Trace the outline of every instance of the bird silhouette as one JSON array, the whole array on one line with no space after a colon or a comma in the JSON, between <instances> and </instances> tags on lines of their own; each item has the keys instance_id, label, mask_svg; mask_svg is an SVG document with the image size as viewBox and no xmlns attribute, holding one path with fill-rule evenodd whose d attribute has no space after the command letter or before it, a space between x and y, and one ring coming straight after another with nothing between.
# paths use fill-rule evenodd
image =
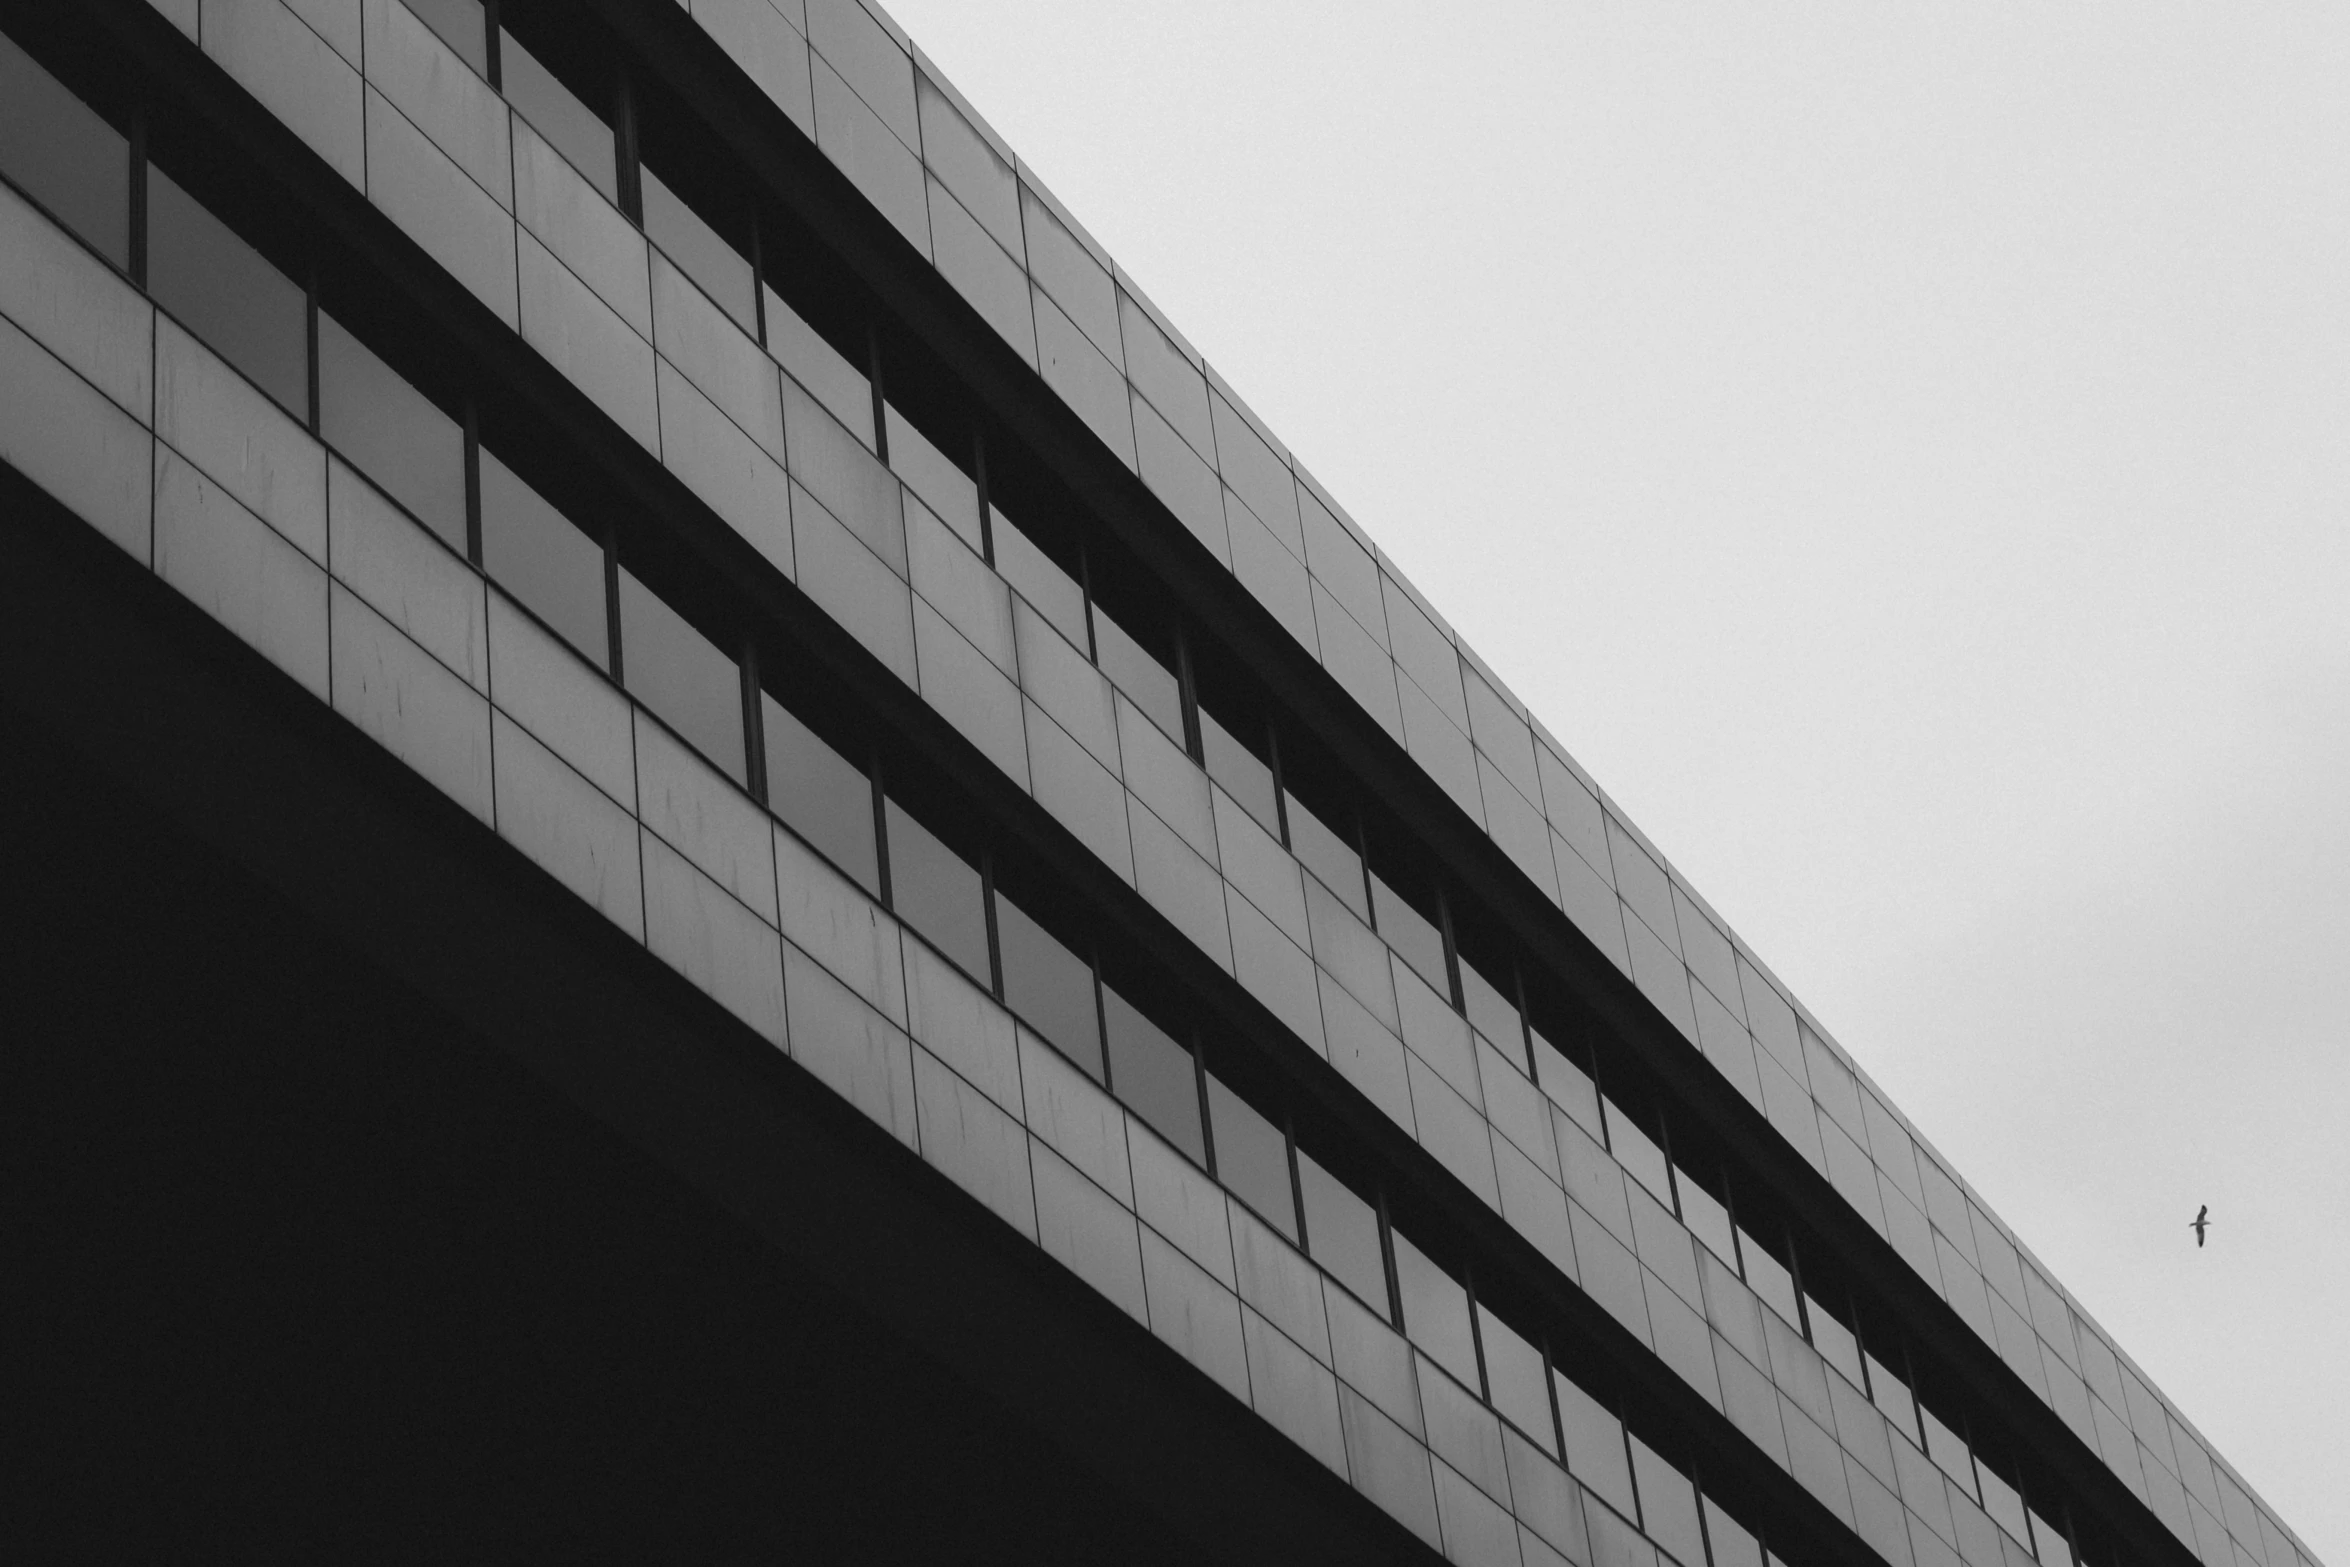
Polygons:
<instances>
[{"instance_id":1,"label":"bird silhouette","mask_svg":"<svg viewBox=\"0 0 2350 1567\"><path fill-rule=\"evenodd\" d=\"M2205 1245L2206 1231L2209 1225L2208 1214L2208 1204L2199 1207L2198 1213L2189 1224L2196 1234L2198 1249Z\"/></svg>"}]
</instances>

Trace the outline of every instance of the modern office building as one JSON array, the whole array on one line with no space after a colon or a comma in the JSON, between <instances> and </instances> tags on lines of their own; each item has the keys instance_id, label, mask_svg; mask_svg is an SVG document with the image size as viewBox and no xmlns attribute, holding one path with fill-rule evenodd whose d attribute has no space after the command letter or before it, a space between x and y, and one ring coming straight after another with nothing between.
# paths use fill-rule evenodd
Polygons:
<instances>
[{"instance_id":1,"label":"modern office building","mask_svg":"<svg viewBox=\"0 0 2350 1567\"><path fill-rule=\"evenodd\" d=\"M179 1556L1511 1563L1511 1567L2316 1567L2313 1557L1943 1161L895 27L854 0L16 0L0 5L0 881L11 917L0 1085L0 1335L11 1559Z\"/></svg>"}]
</instances>

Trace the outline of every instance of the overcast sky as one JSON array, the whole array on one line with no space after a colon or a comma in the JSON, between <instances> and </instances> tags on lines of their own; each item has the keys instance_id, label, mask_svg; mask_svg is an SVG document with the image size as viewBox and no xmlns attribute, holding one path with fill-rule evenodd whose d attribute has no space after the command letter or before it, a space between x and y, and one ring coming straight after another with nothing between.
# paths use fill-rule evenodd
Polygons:
<instances>
[{"instance_id":1,"label":"overcast sky","mask_svg":"<svg viewBox=\"0 0 2350 1567\"><path fill-rule=\"evenodd\" d=\"M2335 5L1593 5L1485 0L897 0L893 13L1189 337L2156 1380L2332 1567L2350 1567L2350 1153L2350 122L2350 7ZM2208 1201L2215 1228L2199 1254L2185 1225Z\"/></svg>"}]
</instances>

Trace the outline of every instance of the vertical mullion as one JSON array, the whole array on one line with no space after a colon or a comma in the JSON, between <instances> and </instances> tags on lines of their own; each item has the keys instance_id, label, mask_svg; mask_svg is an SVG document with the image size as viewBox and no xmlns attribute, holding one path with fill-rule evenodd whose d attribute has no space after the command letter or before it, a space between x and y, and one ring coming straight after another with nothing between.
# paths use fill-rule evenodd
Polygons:
<instances>
[{"instance_id":1,"label":"vertical mullion","mask_svg":"<svg viewBox=\"0 0 2350 1567\"><path fill-rule=\"evenodd\" d=\"M1493 1380L1487 1366L1473 1270L1463 1269L1469 1275L1461 1282L1468 1305L1468 1316L1472 1334L1472 1349L1481 1397L1490 1405L1493 1401Z\"/></svg>"},{"instance_id":2,"label":"vertical mullion","mask_svg":"<svg viewBox=\"0 0 2350 1567\"><path fill-rule=\"evenodd\" d=\"M1395 1263L1392 1225L1386 1200L1383 1186L1375 1196L1383 1274L1388 1297L1388 1312L1391 1326L1400 1333L1408 1333L1401 1306L1400 1285Z\"/></svg>"},{"instance_id":3,"label":"vertical mullion","mask_svg":"<svg viewBox=\"0 0 2350 1567\"><path fill-rule=\"evenodd\" d=\"M477 567L482 564L484 527L482 514L481 451L477 403L469 396L465 405L464 428L464 465L467 559Z\"/></svg>"},{"instance_id":4,"label":"vertical mullion","mask_svg":"<svg viewBox=\"0 0 2350 1567\"><path fill-rule=\"evenodd\" d=\"M621 212L641 229L644 223L638 128L634 94L628 77L624 72L616 77L614 126L616 195Z\"/></svg>"},{"instance_id":5,"label":"vertical mullion","mask_svg":"<svg viewBox=\"0 0 2350 1567\"><path fill-rule=\"evenodd\" d=\"M884 909L894 909L882 760L876 749L869 754L868 774L870 781L871 804L876 851L877 894Z\"/></svg>"},{"instance_id":6,"label":"vertical mullion","mask_svg":"<svg viewBox=\"0 0 2350 1567\"><path fill-rule=\"evenodd\" d=\"M1102 1086L1110 1092L1115 1092L1107 1019L1105 985L1101 976L1101 966L1097 947L1090 952L1089 967L1093 984Z\"/></svg>"},{"instance_id":7,"label":"vertical mullion","mask_svg":"<svg viewBox=\"0 0 2350 1567\"><path fill-rule=\"evenodd\" d=\"M500 0L482 0L484 14L485 48L488 82L493 90L503 92Z\"/></svg>"},{"instance_id":8,"label":"vertical mullion","mask_svg":"<svg viewBox=\"0 0 2350 1567\"><path fill-rule=\"evenodd\" d=\"M1293 1120L1284 1116L1283 1127L1285 1167L1289 1184L1290 1200L1299 1250L1310 1257L1311 1251L1302 1191L1302 1182L1298 1165L1298 1154Z\"/></svg>"},{"instance_id":9,"label":"vertical mullion","mask_svg":"<svg viewBox=\"0 0 2350 1567\"><path fill-rule=\"evenodd\" d=\"M992 567L995 563L995 543L992 525L992 504L990 496L985 438L975 430L973 440L976 495L982 559Z\"/></svg>"},{"instance_id":10,"label":"vertical mullion","mask_svg":"<svg viewBox=\"0 0 2350 1567\"><path fill-rule=\"evenodd\" d=\"M1201 1120L1204 1164L1212 1179L1218 1178L1214 1136L1204 1057L1204 1042L1195 1030L1191 1035L1191 1053L1194 1063L1195 1091Z\"/></svg>"},{"instance_id":11,"label":"vertical mullion","mask_svg":"<svg viewBox=\"0 0 2350 1567\"><path fill-rule=\"evenodd\" d=\"M307 423L311 435L321 436L323 431L323 414L319 288L314 269L305 288L305 339ZM472 434L469 404L466 449L469 520L473 511ZM471 556L478 561L478 552Z\"/></svg>"},{"instance_id":12,"label":"vertical mullion","mask_svg":"<svg viewBox=\"0 0 2350 1567\"><path fill-rule=\"evenodd\" d=\"M617 536L608 526L604 536L605 593L607 614L609 674L615 683L625 687L620 604Z\"/></svg>"},{"instance_id":13,"label":"vertical mullion","mask_svg":"<svg viewBox=\"0 0 2350 1567\"><path fill-rule=\"evenodd\" d=\"M889 461L886 412L887 406L883 375L883 364L877 330L869 325L867 331L869 386L874 432L874 450L885 466Z\"/></svg>"},{"instance_id":14,"label":"vertical mullion","mask_svg":"<svg viewBox=\"0 0 2350 1567\"><path fill-rule=\"evenodd\" d=\"M740 679L745 749L745 787L754 799L765 805L768 798L757 644L747 636L743 643L740 664Z\"/></svg>"},{"instance_id":15,"label":"vertical mullion","mask_svg":"<svg viewBox=\"0 0 2350 1567\"><path fill-rule=\"evenodd\" d=\"M1275 797L1277 828L1282 846L1289 849L1292 845L1286 802L1286 792L1279 739L1279 727L1269 719L1265 721L1265 736L1268 746Z\"/></svg>"},{"instance_id":16,"label":"vertical mullion","mask_svg":"<svg viewBox=\"0 0 2350 1567\"><path fill-rule=\"evenodd\" d=\"M1000 1001L1005 1000L1005 985L999 925L996 907L996 888L993 872L992 850L983 849L979 857L983 899L983 911L989 969L988 982L990 994Z\"/></svg>"},{"instance_id":17,"label":"vertical mullion","mask_svg":"<svg viewBox=\"0 0 2350 1567\"><path fill-rule=\"evenodd\" d=\"M1465 1012L1465 999L1462 981L1459 974L1459 959L1448 896L1439 882L1433 888L1447 981L1451 993L1449 998L1455 1010Z\"/></svg>"}]
</instances>

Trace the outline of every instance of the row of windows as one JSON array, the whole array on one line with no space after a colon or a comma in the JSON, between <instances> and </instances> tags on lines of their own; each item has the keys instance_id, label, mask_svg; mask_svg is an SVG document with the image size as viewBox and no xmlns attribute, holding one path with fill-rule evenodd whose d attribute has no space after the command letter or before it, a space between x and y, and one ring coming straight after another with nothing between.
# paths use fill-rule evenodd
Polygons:
<instances>
[{"instance_id":1,"label":"row of windows","mask_svg":"<svg viewBox=\"0 0 2350 1567\"><path fill-rule=\"evenodd\" d=\"M408 381L118 131L0 37L0 168L450 545L491 576L1050 1042L1602 1495L1691 1564L1706 1560L1692 1487L1555 1366L1547 1349L1476 1301L1473 1286L1392 1225L1373 1183L1349 1183L1298 1143L1297 1128L1212 1070L1199 1032L1134 963L1070 938L1072 919L1049 888L1002 887L986 844L933 830L884 780L877 746L714 640L628 569L613 529L580 527L480 436L468 401L454 414ZM1734 1217L1727 1181L1698 1179L1669 1155L1666 1132L1601 1093L1577 1031L1539 1026L1516 965L1463 954L1443 895L1379 846L1367 816L1324 787L1310 807L1284 775L1279 731L1245 700L1203 706L1178 627L1138 637L1098 601L1084 540L1050 555L990 501L985 444L973 438L968 472L885 397L882 358L870 334L862 370L778 294L749 220L747 254L631 154L630 97L616 88L609 117L590 108L471 0L414 0L414 9L575 163L925 501L952 524L1487 1040L1506 1051L1659 1200L2043 1561L2070 1561L2060 1538L1914 1394L1899 1346L1863 1348L1852 1327L1803 1286L1792 1248ZM1715 1548L1744 1532L1721 1518Z\"/></svg>"}]
</instances>

